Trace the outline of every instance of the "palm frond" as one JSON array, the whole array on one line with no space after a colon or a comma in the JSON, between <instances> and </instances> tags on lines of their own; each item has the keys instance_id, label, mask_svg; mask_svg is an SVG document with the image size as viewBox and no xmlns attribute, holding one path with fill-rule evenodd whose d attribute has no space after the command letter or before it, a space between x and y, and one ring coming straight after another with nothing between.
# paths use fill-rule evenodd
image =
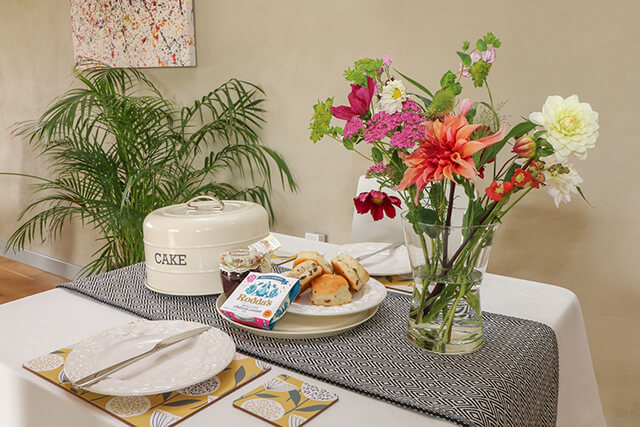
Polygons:
<instances>
[{"instance_id":1,"label":"palm frond","mask_svg":"<svg viewBox=\"0 0 640 427\"><path fill-rule=\"evenodd\" d=\"M114 69L95 63L81 65L74 73L81 86L69 90L51 104L38 120L16 124L12 131L36 144L51 166L53 179L36 178L41 182L33 187L39 196L22 211L20 219L27 218L10 237L8 246L21 249L38 237L42 240L58 238L65 225L73 218L100 232L102 244L82 273L91 274L143 261L142 222L147 214L158 207L183 202L200 194L213 194L226 199L250 200L262 204L274 217L270 199L273 174L277 171L283 188L295 191L297 187L291 171L281 154L261 144L258 133L263 123L264 92L255 84L235 79L230 80L187 107L177 108L173 102L163 97L153 83L140 71L132 69ZM215 180L216 174L223 171L242 178L246 186L240 187ZM200 155L206 149L210 150L202 165Z\"/></svg>"}]
</instances>

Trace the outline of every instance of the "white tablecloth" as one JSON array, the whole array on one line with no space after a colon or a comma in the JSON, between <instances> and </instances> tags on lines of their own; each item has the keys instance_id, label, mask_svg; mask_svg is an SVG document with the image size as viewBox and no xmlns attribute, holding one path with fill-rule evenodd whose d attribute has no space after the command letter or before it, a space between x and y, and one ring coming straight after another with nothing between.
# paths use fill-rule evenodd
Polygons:
<instances>
[{"instance_id":1,"label":"white tablecloth","mask_svg":"<svg viewBox=\"0 0 640 427\"><path fill-rule=\"evenodd\" d=\"M55 425L76 426L119 425L118 421L74 396L22 369L22 362L79 341L85 337L136 318L132 315L63 289L55 289L0 306L0 425L23 426ZM483 310L542 322L553 328L558 340L560 368L559 379L558 426L606 426L600 401L579 302L575 294L563 288L523 280L488 274L483 282L481 296ZM450 425L443 421L372 399L347 390L323 383L323 387L338 394L339 401L313 421L314 425L434 425ZM232 407L232 401L264 380L286 372L298 378L306 377L275 366L266 376L243 387L183 422L184 426L206 426L220 424L250 426L262 426L263 422ZM277 234L287 251L312 250L327 251L332 245Z\"/></svg>"}]
</instances>

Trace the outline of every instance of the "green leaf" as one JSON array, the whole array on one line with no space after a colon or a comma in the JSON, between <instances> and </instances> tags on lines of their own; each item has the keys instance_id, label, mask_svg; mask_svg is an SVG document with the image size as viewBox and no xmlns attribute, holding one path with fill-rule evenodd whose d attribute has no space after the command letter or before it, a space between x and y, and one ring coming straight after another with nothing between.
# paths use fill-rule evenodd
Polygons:
<instances>
[{"instance_id":1,"label":"green leaf","mask_svg":"<svg viewBox=\"0 0 640 427\"><path fill-rule=\"evenodd\" d=\"M435 210L427 208L425 208L419 211L418 218L417 218L420 223L433 225L437 222L438 218Z\"/></svg>"},{"instance_id":2,"label":"green leaf","mask_svg":"<svg viewBox=\"0 0 640 427\"><path fill-rule=\"evenodd\" d=\"M489 45L493 45L495 48L499 48L501 46L501 42L500 41L493 33L489 32L484 36L484 39L485 43Z\"/></svg>"},{"instance_id":3,"label":"green leaf","mask_svg":"<svg viewBox=\"0 0 640 427\"><path fill-rule=\"evenodd\" d=\"M278 395L270 393L257 393L256 396L267 398L271 398L278 397Z\"/></svg>"},{"instance_id":4,"label":"green leaf","mask_svg":"<svg viewBox=\"0 0 640 427\"><path fill-rule=\"evenodd\" d=\"M583 191L580 186L577 186L576 188L581 197L589 206L593 207L589 201L587 199L583 192Z\"/></svg>"},{"instance_id":5,"label":"green leaf","mask_svg":"<svg viewBox=\"0 0 640 427\"><path fill-rule=\"evenodd\" d=\"M354 69L349 68L345 70L344 75L347 80L363 87L367 87L367 77L375 79L378 72L384 63L381 59L363 58L354 62Z\"/></svg>"},{"instance_id":6,"label":"green leaf","mask_svg":"<svg viewBox=\"0 0 640 427\"><path fill-rule=\"evenodd\" d=\"M318 411L322 410L327 407L327 404L315 404L317 405L312 405L296 409L296 411L301 412L311 412Z\"/></svg>"},{"instance_id":7,"label":"green leaf","mask_svg":"<svg viewBox=\"0 0 640 427\"><path fill-rule=\"evenodd\" d=\"M469 48L470 46L470 42L468 41L464 41L462 47L462 51L466 52Z\"/></svg>"},{"instance_id":8,"label":"green leaf","mask_svg":"<svg viewBox=\"0 0 640 427\"><path fill-rule=\"evenodd\" d=\"M242 380L246 377L246 372L244 367L242 366L235 372L234 377L235 385L236 385L240 384Z\"/></svg>"},{"instance_id":9,"label":"green leaf","mask_svg":"<svg viewBox=\"0 0 640 427\"><path fill-rule=\"evenodd\" d=\"M344 138L343 141L343 146L348 150L354 150L354 141L348 138Z\"/></svg>"},{"instance_id":10,"label":"green leaf","mask_svg":"<svg viewBox=\"0 0 640 427\"><path fill-rule=\"evenodd\" d=\"M432 100L421 95L417 94L412 94L415 96L421 100L422 100L425 109L429 107L429 106L432 102Z\"/></svg>"},{"instance_id":11,"label":"green leaf","mask_svg":"<svg viewBox=\"0 0 640 427\"><path fill-rule=\"evenodd\" d=\"M487 50L487 43L482 39L478 39L476 43L476 48L477 46L478 50L483 52Z\"/></svg>"},{"instance_id":12,"label":"green leaf","mask_svg":"<svg viewBox=\"0 0 640 427\"><path fill-rule=\"evenodd\" d=\"M448 70L448 71L444 73L442 77L441 76L440 84L442 88L448 87L454 84L456 80L456 76L452 71Z\"/></svg>"},{"instance_id":13,"label":"green leaf","mask_svg":"<svg viewBox=\"0 0 640 427\"><path fill-rule=\"evenodd\" d=\"M511 181L516 169L520 166L514 162L510 166L507 170L504 179L504 181Z\"/></svg>"},{"instance_id":14,"label":"green leaf","mask_svg":"<svg viewBox=\"0 0 640 427\"><path fill-rule=\"evenodd\" d=\"M395 70L397 73L410 83L416 87L424 92L431 97L433 97L433 96L432 92L427 89L426 87L419 83L415 80L398 71L399 70Z\"/></svg>"},{"instance_id":15,"label":"green leaf","mask_svg":"<svg viewBox=\"0 0 640 427\"><path fill-rule=\"evenodd\" d=\"M478 169L485 165L490 160L495 157L502 149L507 142L512 138L516 139L525 134L526 134L536 127L537 125L527 120L520 123L513 127L501 141L490 146L483 150L479 161L476 165L477 170Z\"/></svg>"},{"instance_id":16,"label":"green leaf","mask_svg":"<svg viewBox=\"0 0 640 427\"><path fill-rule=\"evenodd\" d=\"M383 156L382 152L378 148L374 146L371 150L372 157L375 162L380 162L383 160Z\"/></svg>"},{"instance_id":17,"label":"green leaf","mask_svg":"<svg viewBox=\"0 0 640 427\"><path fill-rule=\"evenodd\" d=\"M471 65L471 56L463 52L458 51L457 54L465 67L470 67Z\"/></svg>"},{"instance_id":18,"label":"green leaf","mask_svg":"<svg viewBox=\"0 0 640 427\"><path fill-rule=\"evenodd\" d=\"M536 139L536 150L535 157L537 158L546 157L552 155L555 151L553 147L549 142L544 139L540 138L541 139Z\"/></svg>"},{"instance_id":19,"label":"green leaf","mask_svg":"<svg viewBox=\"0 0 640 427\"><path fill-rule=\"evenodd\" d=\"M175 401L163 403L162 405L164 406L175 407L188 405L194 403L200 402L200 400L196 399L185 399L183 400Z\"/></svg>"},{"instance_id":20,"label":"green leaf","mask_svg":"<svg viewBox=\"0 0 640 427\"><path fill-rule=\"evenodd\" d=\"M297 390L290 390L289 393L289 399L291 399L296 406L297 406L301 399L301 396L299 391Z\"/></svg>"}]
</instances>

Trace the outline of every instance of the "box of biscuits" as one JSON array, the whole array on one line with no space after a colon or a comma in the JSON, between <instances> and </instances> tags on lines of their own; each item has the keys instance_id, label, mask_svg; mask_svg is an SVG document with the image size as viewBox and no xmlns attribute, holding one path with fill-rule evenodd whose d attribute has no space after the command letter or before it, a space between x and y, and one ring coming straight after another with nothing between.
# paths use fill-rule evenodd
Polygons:
<instances>
[{"instance_id":1,"label":"box of biscuits","mask_svg":"<svg viewBox=\"0 0 640 427\"><path fill-rule=\"evenodd\" d=\"M239 323L267 330L271 330L283 315L300 292L300 282L297 278L289 277L273 273L250 273L220 307L220 311L228 318Z\"/></svg>"}]
</instances>

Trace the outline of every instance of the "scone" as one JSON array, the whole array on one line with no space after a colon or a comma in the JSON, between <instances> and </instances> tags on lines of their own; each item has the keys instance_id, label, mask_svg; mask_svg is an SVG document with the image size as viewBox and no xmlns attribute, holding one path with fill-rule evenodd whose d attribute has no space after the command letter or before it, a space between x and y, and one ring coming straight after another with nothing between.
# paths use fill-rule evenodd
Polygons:
<instances>
[{"instance_id":1,"label":"scone","mask_svg":"<svg viewBox=\"0 0 640 427\"><path fill-rule=\"evenodd\" d=\"M301 286L299 294L303 292L310 286L312 281L317 278L323 274L323 269L314 261L309 260L301 263L294 267L286 276L293 277L299 279Z\"/></svg>"},{"instance_id":2,"label":"scone","mask_svg":"<svg viewBox=\"0 0 640 427\"><path fill-rule=\"evenodd\" d=\"M369 274L356 259L348 255L340 253L332 262L332 264L336 273L342 275L347 280L352 291L356 292L362 288L366 284L369 279Z\"/></svg>"},{"instance_id":3,"label":"scone","mask_svg":"<svg viewBox=\"0 0 640 427\"><path fill-rule=\"evenodd\" d=\"M312 304L324 306L334 306L346 304L351 302L352 298L348 283L344 277L334 274L324 274L312 282L311 289L311 293L310 297Z\"/></svg>"},{"instance_id":4,"label":"scone","mask_svg":"<svg viewBox=\"0 0 640 427\"><path fill-rule=\"evenodd\" d=\"M333 268L331 264L325 260L325 259L322 255L315 251L303 251L298 253L296 258L293 264L294 267L301 263L305 261L311 260L316 262L320 266L325 274L329 274L333 273Z\"/></svg>"}]
</instances>

